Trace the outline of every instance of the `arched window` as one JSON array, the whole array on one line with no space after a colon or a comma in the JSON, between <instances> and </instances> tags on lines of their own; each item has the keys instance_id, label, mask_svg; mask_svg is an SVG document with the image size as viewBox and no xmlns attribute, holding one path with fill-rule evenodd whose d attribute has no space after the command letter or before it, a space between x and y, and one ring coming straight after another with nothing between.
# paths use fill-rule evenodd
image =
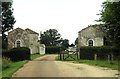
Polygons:
<instances>
[{"instance_id":1,"label":"arched window","mask_svg":"<svg viewBox=\"0 0 120 79\"><path fill-rule=\"evenodd\" d=\"M16 40L15 45L15 47L21 47L21 41L20 40Z\"/></svg>"},{"instance_id":2,"label":"arched window","mask_svg":"<svg viewBox=\"0 0 120 79\"><path fill-rule=\"evenodd\" d=\"M93 46L94 45L94 41L91 39L89 39L88 42L88 46Z\"/></svg>"},{"instance_id":3,"label":"arched window","mask_svg":"<svg viewBox=\"0 0 120 79\"><path fill-rule=\"evenodd\" d=\"M20 48L20 41L18 41L16 43L18 48L19 46Z\"/></svg>"}]
</instances>

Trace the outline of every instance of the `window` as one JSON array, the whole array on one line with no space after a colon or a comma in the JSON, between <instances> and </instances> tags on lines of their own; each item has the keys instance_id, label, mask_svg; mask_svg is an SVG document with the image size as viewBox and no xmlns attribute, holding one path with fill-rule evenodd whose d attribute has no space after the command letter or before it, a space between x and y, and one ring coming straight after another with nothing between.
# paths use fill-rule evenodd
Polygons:
<instances>
[{"instance_id":1,"label":"window","mask_svg":"<svg viewBox=\"0 0 120 79\"><path fill-rule=\"evenodd\" d=\"M93 46L93 40L91 39L89 40L88 41L88 46Z\"/></svg>"},{"instance_id":2,"label":"window","mask_svg":"<svg viewBox=\"0 0 120 79\"><path fill-rule=\"evenodd\" d=\"M18 40L16 42L16 47L20 47L21 46L21 42L22 41Z\"/></svg>"}]
</instances>

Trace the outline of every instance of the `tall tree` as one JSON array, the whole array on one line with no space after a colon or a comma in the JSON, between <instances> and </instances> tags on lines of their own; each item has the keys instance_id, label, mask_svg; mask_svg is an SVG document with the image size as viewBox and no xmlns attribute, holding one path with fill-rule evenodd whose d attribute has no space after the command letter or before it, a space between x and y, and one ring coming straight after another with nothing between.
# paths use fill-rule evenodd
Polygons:
<instances>
[{"instance_id":1,"label":"tall tree","mask_svg":"<svg viewBox=\"0 0 120 79\"><path fill-rule=\"evenodd\" d=\"M13 27L13 26L16 21L15 20L14 15L13 17L13 12L12 3L10 2L2 2L2 13L1 11L2 17L2 26L1 24L2 30L2 34L3 34L8 31L14 28Z\"/></svg>"},{"instance_id":2,"label":"tall tree","mask_svg":"<svg viewBox=\"0 0 120 79\"><path fill-rule=\"evenodd\" d=\"M41 43L43 43L47 46L54 46L58 45L61 41L61 36L56 29L50 29L46 31L42 34L41 33L41 37L40 40L41 38Z\"/></svg>"},{"instance_id":3,"label":"tall tree","mask_svg":"<svg viewBox=\"0 0 120 79\"><path fill-rule=\"evenodd\" d=\"M73 43L68 46L70 47L74 47L75 45Z\"/></svg>"},{"instance_id":4,"label":"tall tree","mask_svg":"<svg viewBox=\"0 0 120 79\"><path fill-rule=\"evenodd\" d=\"M63 39L62 41L61 39L61 44L64 49L67 49L69 46L69 40L67 39Z\"/></svg>"},{"instance_id":5,"label":"tall tree","mask_svg":"<svg viewBox=\"0 0 120 79\"><path fill-rule=\"evenodd\" d=\"M2 7L1 5L2 10L0 14L3 16L1 16L2 18L1 17L2 24L0 25L2 28L2 48L6 49L7 47L7 35L6 37L5 32L9 31L9 30L13 29L13 26L16 21L15 20L14 15L13 17L13 12L12 3L10 2L2 2Z\"/></svg>"},{"instance_id":6,"label":"tall tree","mask_svg":"<svg viewBox=\"0 0 120 79\"><path fill-rule=\"evenodd\" d=\"M78 38L76 38L75 43L76 46L78 43Z\"/></svg>"},{"instance_id":7,"label":"tall tree","mask_svg":"<svg viewBox=\"0 0 120 79\"><path fill-rule=\"evenodd\" d=\"M101 21L104 23L104 30L105 30L107 34L107 38L108 38L112 45L119 47L120 47L120 1L118 2L104 2L102 6L103 6L103 8L100 14L101 14L101 18L98 20Z\"/></svg>"}]
</instances>

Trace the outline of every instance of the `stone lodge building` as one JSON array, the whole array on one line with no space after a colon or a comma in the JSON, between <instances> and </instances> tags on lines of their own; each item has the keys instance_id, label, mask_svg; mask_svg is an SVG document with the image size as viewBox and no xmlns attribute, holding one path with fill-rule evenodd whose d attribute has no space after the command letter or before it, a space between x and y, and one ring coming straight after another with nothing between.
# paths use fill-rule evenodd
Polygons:
<instances>
[{"instance_id":1,"label":"stone lodge building","mask_svg":"<svg viewBox=\"0 0 120 79\"><path fill-rule=\"evenodd\" d=\"M8 49L11 49L17 47L26 47L30 48L31 54L38 53L43 54L43 50L44 52L45 54L45 45L44 44L40 44L40 41L39 43L38 38L39 34L36 32L35 32L28 28L24 30L20 28L17 28L13 30L8 33Z\"/></svg>"},{"instance_id":2,"label":"stone lodge building","mask_svg":"<svg viewBox=\"0 0 120 79\"><path fill-rule=\"evenodd\" d=\"M90 25L92 26L89 26L85 28L78 32L78 48L80 48L82 46L103 46L104 44L104 35L105 35L103 31L101 30L99 26L95 25Z\"/></svg>"}]
</instances>

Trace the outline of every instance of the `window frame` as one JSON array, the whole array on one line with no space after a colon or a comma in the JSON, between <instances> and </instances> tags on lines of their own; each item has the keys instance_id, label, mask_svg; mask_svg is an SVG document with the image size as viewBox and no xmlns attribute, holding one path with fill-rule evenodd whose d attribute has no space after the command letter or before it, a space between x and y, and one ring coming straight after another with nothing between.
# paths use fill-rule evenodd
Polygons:
<instances>
[{"instance_id":1,"label":"window frame","mask_svg":"<svg viewBox=\"0 0 120 79\"><path fill-rule=\"evenodd\" d=\"M90 46L89 41L92 41L93 43L92 47L93 45L94 47L94 40L92 39L88 39L87 44L87 46Z\"/></svg>"},{"instance_id":2,"label":"window frame","mask_svg":"<svg viewBox=\"0 0 120 79\"><path fill-rule=\"evenodd\" d=\"M15 41L15 47L18 47L16 48L21 47L21 40L19 39ZM19 41L19 46L18 44Z\"/></svg>"}]
</instances>

